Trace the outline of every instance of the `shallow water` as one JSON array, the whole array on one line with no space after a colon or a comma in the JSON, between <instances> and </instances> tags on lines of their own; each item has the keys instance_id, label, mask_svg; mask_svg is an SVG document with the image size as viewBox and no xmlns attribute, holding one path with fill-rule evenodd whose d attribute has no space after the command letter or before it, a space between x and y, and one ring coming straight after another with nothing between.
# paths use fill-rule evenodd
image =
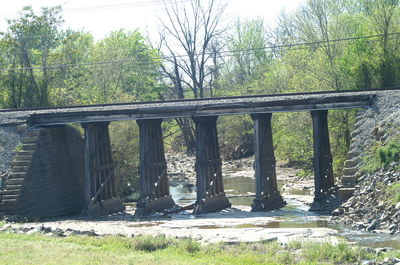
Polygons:
<instances>
[{"instance_id":1,"label":"shallow water","mask_svg":"<svg viewBox=\"0 0 400 265\"><path fill-rule=\"evenodd\" d=\"M328 224L328 216L321 215L317 213L309 211L309 206L293 197L288 198L283 195L287 205L281 209L268 212L266 216L274 217L274 221L261 224L242 224L235 228L246 228L250 227L273 228L332 228L338 231L338 235L343 237L350 241L359 243L360 245L377 248L380 247L388 247L396 249L400 249L400 237L396 237L380 233L373 233L362 231L346 229ZM238 206L250 206L254 198L255 188L255 179L241 176L229 177L224 177L224 187L227 196L233 207ZM196 187L185 187L182 185L170 188L171 195L177 204L185 205L196 202ZM209 229L226 228L230 226L218 225L206 225L197 227L200 229ZM303 191L294 190L289 192L285 191L286 194L297 195L304 195ZM277 186L282 187L282 181Z\"/></svg>"}]
</instances>

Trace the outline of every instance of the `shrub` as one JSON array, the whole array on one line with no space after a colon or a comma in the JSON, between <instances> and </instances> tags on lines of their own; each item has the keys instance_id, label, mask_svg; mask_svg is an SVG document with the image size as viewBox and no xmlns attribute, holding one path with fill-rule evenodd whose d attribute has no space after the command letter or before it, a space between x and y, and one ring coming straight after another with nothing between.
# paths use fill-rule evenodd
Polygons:
<instances>
[{"instance_id":1,"label":"shrub","mask_svg":"<svg viewBox=\"0 0 400 265\"><path fill-rule=\"evenodd\" d=\"M180 242L180 248L189 253L195 253L199 251L200 251L201 247L200 243L191 238L189 238L184 240Z\"/></svg>"},{"instance_id":2,"label":"shrub","mask_svg":"<svg viewBox=\"0 0 400 265\"><path fill-rule=\"evenodd\" d=\"M222 156L226 159L237 159L250 156L253 154L253 124L251 119L249 115L238 115L236 116L228 116L220 117L218 121L218 131Z\"/></svg>"},{"instance_id":3,"label":"shrub","mask_svg":"<svg viewBox=\"0 0 400 265\"><path fill-rule=\"evenodd\" d=\"M391 199L394 204L396 204L400 202L400 183L396 183L388 187L388 189L391 195L390 196Z\"/></svg>"},{"instance_id":4,"label":"shrub","mask_svg":"<svg viewBox=\"0 0 400 265\"><path fill-rule=\"evenodd\" d=\"M133 246L135 250L150 252L158 250L167 248L170 245L174 243L174 242L171 238L166 238L165 235L161 235L155 236L156 237L145 235L147 236L142 236L136 237L133 243Z\"/></svg>"},{"instance_id":5,"label":"shrub","mask_svg":"<svg viewBox=\"0 0 400 265\"><path fill-rule=\"evenodd\" d=\"M399 161L400 155L400 143L398 142L392 141L387 144L387 145L380 148L378 150L380 162L384 167L386 167L391 163L397 161Z\"/></svg>"},{"instance_id":6,"label":"shrub","mask_svg":"<svg viewBox=\"0 0 400 265\"><path fill-rule=\"evenodd\" d=\"M130 122L113 122L110 126L110 135L113 153L113 158L117 166L115 179L118 195L123 198L130 195L137 189L139 176L138 170L139 158L139 143L138 138L139 130L137 124L134 122L128 121Z\"/></svg>"},{"instance_id":7,"label":"shrub","mask_svg":"<svg viewBox=\"0 0 400 265\"><path fill-rule=\"evenodd\" d=\"M357 247L352 247L346 242L339 242L336 246L329 243L319 243L311 242L304 244L303 254L307 261L315 262L328 261L333 261L338 264L349 263L355 263L367 257L366 251L361 248Z\"/></svg>"},{"instance_id":8,"label":"shrub","mask_svg":"<svg viewBox=\"0 0 400 265\"><path fill-rule=\"evenodd\" d=\"M391 140L386 145L382 146L373 146L371 149L370 154L365 157L364 159L365 165L361 168L367 172L373 172L381 168L385 168L393 162L396 162L400 160L400 141Z\"/></svg>"}]
</instances>

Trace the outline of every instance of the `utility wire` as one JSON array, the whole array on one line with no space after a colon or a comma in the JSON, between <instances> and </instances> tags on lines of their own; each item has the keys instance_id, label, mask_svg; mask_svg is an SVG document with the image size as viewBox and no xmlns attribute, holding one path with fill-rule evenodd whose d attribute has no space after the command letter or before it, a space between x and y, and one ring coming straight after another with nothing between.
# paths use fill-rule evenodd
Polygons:
<instances>
[{"instance_id":1,"label":"utility wire","mask_svg":"<svg viewBox=\"0 0 400 265\"><path fill-rule=\"evenodd\" d=\"M167 59L171 57L174 58L171 56L166 56L162 57L154 57L139 59L130 59L114 61L105 61L100 63L105 63L103 64L99 64L93 65L93 63L88 63L85 65L76 65L78 66L71 65L72 69L77 69L74 67L78 67L82 69L101 69L113 67L117 64L122 65L126 63L138 62L143 63L140 65L148 65L155 64L154 60L159 59ZM287 48L277 49L274 51L279 52L283 52L303 50L309 50L309 47L294 47L292 48ZM248 51L246 52L239 55L254 55L258 54L254 51ZM220 56L219 58L236 56L236 55L232 53L230 54L225 54L224 56ZM400 39L400 36L395 38L390 38L390 40L396 39ZM273 54L268 55L273 57ZM180 57L177 54L176 57ZM222 63L226 65L226 62ZM160 71L161 74L164 71ZM378 41L376 40L371 40L374 41ZM41 69L43 68L38 67ZM187 57L186 54L185 57ZM235 52L237 51L236 49Z\"/></svg>"},{"instance_id":2,"label":"utility wire","mask_svg":"<svg viewBox=\"0 0 400 265\"><path fill-rule=\"evenodd\" d=\"M71 13L83 11L83 12L88 11L96 11L96 9L101 10L126 8L140 6L147 6L163 4L174 3L182 3L190 1L194 1L192 0L146 0L148 1L143 1L132 3L124 3L108 5L89 6L85 7L77 8L71 8L63 9L60 11L67 13ZM37 35L23 36L9 38L14 40L23 39L31 39L40 38L53 37L58 34L45 34L41 35ZM3 35L7 35L5 34L0 32L0 36Z\"/></svg>"},{"instance_id":3,"label":"utility wire","mask_svg":"<svg viewBox=\"0 0 400 265\"><path fill-rule=\"evenodd\" d=\"M298 50L309 48L303 46L310 46L322 44L327 43L334 43L345 42L355 40L365 39L369 39L387 36L399 36L400 32L393 32L395 33L382 34L365 36L353 37L329 40L323 41L305 42L289 44L274 45L257 48L235 49L233 50L221 51L220 54L226 56L234 56L236 53L243 52L247 54L254 53L261 50L279 50L286 49L283 51L292 50ZM156 56L148 58L143 58L127 59L106 61L92 62L83 63L65 64L58 64L43 66L24 67L18 68L0 68L0 71L25 70L39 70L46 69L50 70L55 69L71 67L82 67L89 68L86 66L97 66L112 65L120 63L142 62L155 63L155 60L170 59L178 58L182 59L190 56L187 54L176 55ZM215 53L209 52L205 52L204 55L211 55ZM192 56L199 56L203 55L203 53L197 53Z\"/></svg>"},{"instance_id":4,"label":"utility wire","mask_svg":"<svg viewBox=\"0 0 400 265\"><path fill-rule=\"evenodd\" d=\"M119 3L107 5L98 5L82 7L74 8L67 8L62 10L67 13L91 11L102 10L113 9L117 9L133 7L142 6L149 6L162 4L167 3L165 4L172 3L180 3L189 1L193 1L191 0L142 0L144 1L140 1L131 3Z\"/></svg>"},{"instance_id":5,"label":"utility wire","mask_svg":"<svg viewBox=\"0 0 400 265\"><path fill-rule=\"evenodd\" d=\"M62 12L69 13L83 12L92 11L104 10L115 9L129 8L132 7L151 6L158 5L166 3L166 4L171 3L181 3L191 1L193 0L141 0L143 1L133 2L120 3L105 5L97 5L80 7L72 8L74 7L62 9ZM13 13L5 13L1 14L0 12L0 17L11 16L15 15L18 13L11 14ZM69 1L66 2L61 5L66 5Z\"/></svg>"}]
</instances>

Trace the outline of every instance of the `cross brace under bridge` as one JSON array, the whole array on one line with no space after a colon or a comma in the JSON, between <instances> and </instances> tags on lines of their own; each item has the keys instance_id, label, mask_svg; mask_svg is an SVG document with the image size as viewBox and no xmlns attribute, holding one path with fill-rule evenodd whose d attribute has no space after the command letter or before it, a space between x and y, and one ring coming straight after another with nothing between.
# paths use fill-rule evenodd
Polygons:
<instances>
[{"instance_id":1,"label":"cross brace under bridge","mask_svg":"<svg viewBox=\"0 0 400 265\"><path fill-rule=\"evenodd\" d=\"M169 193L167 170L162 138L161 123L163 119L182 117L192 117L196 127L196 154L197 198L195 210L197 213L213 211L230 206L224 192L217 129L217 118L222 115L243 114L251 114L254 125L256 196L253 205L253 211L276 209L285 204L277 189L271 120L272 113L281 112L310 111L313 124L315 184L316 188L315 201L322 199L325 192L333 186L332 159L330 149L327 116L327 111L331 109L362 108L369 108L376 94L382 90L321 92L233 97L127 103L17 110L0 110L0 115L4 124L26 123L31 127L45 127L50 128L55 125L78 123L85 128L85 181L86 205L90 206L103 205L108 202L115 208L120 208L121 204L115 201L117 197L114 180L114 164L112 160L108 130L108 122L123 120L137 120L140 128L140 200L137 205L143 208L141 213L147 213L173 206L174 202Z\"/></svg>"}]
</instances>

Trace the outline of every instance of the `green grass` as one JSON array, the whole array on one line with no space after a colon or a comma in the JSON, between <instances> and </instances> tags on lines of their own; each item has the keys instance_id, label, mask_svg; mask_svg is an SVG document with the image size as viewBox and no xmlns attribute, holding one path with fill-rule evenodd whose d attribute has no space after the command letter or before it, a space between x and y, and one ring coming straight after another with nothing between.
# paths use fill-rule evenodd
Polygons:
<instances>
[{"instance_id":1,"label":"green grass","mask_svg":"<svg viewBox=\"0 0 400 265\"><path fill-rule=\"evenodd\" d=\"M368 258L372 258L374 257L367 254L363 249L359 248L353 248L347 243L342 242L334 246L330 244L326 243L309 243L304 250L304 256L308 261L317 262L320 260L325 260L334 261L339 264L350 263L355 263L363 259Z\"/></svg>"},{"instance_id":2,"label":"green grass","mask_svg":"<svg viewBox=\"0 0 400 265\"><path fill-rule=\"evenodd\" d=\"M303 169L301 170L296 174L299 178L300 176L300 179L304 179L314 173L310 170L307 170Z\"/></svg>"},{"instance_id":3,"label":"green grass","mask_svg":"<svg viewBox=\"0 0 400 265\"><path fill-rule=\"evenodd\" d=\"M362 168L363 171L368 172L374 172L382 168L386 167L392 163L400 160L400 142L396 140L391 140L386 145L382 145L378 144L372 147L368 155L364 159L365 164Z\"/></svg>"},{"instance_id":4,"label":"green grass","mask_svg":"<svg viewBox=\"0 0 400 265\"><path fill-rule=\"evenodd\" d=\"M6 223L5 222L0 220L0 227L4 226Z\"/></svg>"},{"instance_id":5,"label":"green grass","mask_svg":"<svg viewBox=\"0 0 400 265\"><path fill-rule=\"evenodd\" d=\"M400 183L396 183L388 187L389 195L390 193L389 197L393 204L395 205L400 202Z\"/></svg>"},{"instance_id":6,"label":"green grass","mask_svg":"<svg viewBox=\"0 0 400 265\"><path fill-rule=\"evenodd\" d=\"M132 238L114 236L103 237L72 236L63 238L59 237L51 237L40 234L27 235L23 234L0 233L0 264L164 264L250 264L351 264L358 263L364 259L381 258L373 256L362 249L343 242L335 246L328 243L310 243L295 241L285 247L276 242L229 245L220 243L203 246L191 239L174 239L163 236L152 237L148 236L143 236ZM400 253L386 253L385 256L393 256Z\"/></svg>"}]
</instances>

